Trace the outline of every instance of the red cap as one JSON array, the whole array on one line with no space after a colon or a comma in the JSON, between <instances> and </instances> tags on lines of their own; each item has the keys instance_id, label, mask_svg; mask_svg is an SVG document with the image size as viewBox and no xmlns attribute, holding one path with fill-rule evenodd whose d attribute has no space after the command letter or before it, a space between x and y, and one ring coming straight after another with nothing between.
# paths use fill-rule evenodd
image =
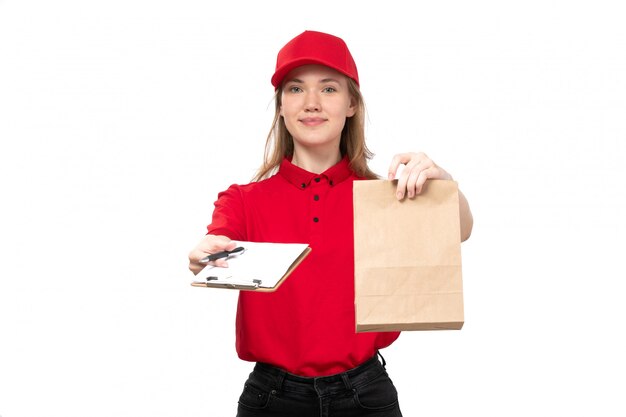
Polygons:
<instances>
[{"instance_id":1,"label":"red cap","mask_svg":"<svg viewBox=\"0 0 626 417\"><path fill-rule=\"evenodd\" d=\"M277 58L276 69L271 79L272 84L276 89L280 85L288 72L297 67L309 64L320 64L334 69L353 79L358 86L359 82L357 69L353 58L346 44L341 38L325 33L313 31L305 31L288 42L279 52Z\"/></svg>"}]
</instances>

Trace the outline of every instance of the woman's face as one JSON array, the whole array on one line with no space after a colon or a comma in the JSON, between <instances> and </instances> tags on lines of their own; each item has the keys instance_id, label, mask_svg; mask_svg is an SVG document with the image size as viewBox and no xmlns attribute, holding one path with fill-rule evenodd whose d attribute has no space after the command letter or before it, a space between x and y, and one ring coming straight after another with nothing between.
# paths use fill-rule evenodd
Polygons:
<instances>
[{"instance_id":1,"label":"woman's face","mask_svg":"<svg viewBox=\"0 0 626 417\"><path fill-rule=\"evenodd\" d=\"M294 69L285 78L282 91L280 113L284 120L286 127L294 139L294 147L305 147L315 151L334 151L338 149L341 138L341 133L347 118L355 115L356 107L349 93L347 77L331 68L319 65L306 65Z\"/></svg>"}]
</instances>

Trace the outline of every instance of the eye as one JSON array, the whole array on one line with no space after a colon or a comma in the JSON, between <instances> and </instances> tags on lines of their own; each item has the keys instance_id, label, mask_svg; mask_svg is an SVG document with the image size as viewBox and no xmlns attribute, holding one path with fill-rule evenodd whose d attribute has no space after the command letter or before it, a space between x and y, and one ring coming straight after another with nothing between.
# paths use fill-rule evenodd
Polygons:
<instances>
[{"instance_id":1,"label":"eye","mask_svg":"<svg viewBox=\"0 0 626 417\"><path fill-rule=\"evenodd\" d=\"M335 87L330 86L326 86L322 91L326 93L332 93L337 91Z\"/></svg>"},{"instance_id":2,"label":"eye","mask_svg":"<svg viewBox=\"0 0 626 417\"><path fill-rule=\"evenodd\" d=\"M295 85L291 85L293 86L288 87L288 91L292 93L297 93L302 91L302 90L299 86Z\"/></svg>"}]
</instances>

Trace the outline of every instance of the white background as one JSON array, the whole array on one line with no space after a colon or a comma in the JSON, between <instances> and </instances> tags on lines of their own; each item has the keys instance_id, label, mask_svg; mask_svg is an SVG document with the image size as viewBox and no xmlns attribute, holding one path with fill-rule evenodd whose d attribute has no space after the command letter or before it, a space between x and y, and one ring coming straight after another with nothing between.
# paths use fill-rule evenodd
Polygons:
<instances>
[{"instance_id":1,"label":"white background","mask_svg":"<svg viewBox=\"0 0 626 417\"><path fill-rule=\"evenodd\" d=\"M236 292L191 288L186 255L204 234L217 193L232 183L248 183L259 163L273 113L271 78L278 48L305 29L326 31L345 38L357 62L368 113L368 143L376 155L372 167L383 175L394 152L423 150L453 175L470 201L475 218L474 234L463 246L466 324L460 332L408 332L384 352L406 416L478 415L483 416L625 416L624 268L626 124L626 24L618 1L469 1L381 3L356 1L278 2L228 2L137 0L82 1L0 0L0 413L1 417L233 416L242 385L253 365L238 360L234 347Z\"/></svg>"}]
</instances>

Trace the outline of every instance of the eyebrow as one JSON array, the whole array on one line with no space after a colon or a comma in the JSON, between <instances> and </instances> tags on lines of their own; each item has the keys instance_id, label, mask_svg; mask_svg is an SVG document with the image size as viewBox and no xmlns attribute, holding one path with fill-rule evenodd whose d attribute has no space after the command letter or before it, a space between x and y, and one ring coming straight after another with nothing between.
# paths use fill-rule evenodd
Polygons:
<instances>
[{"instance_id":1,"label":"eyebrow","mask_svg":"<svg viewBox=\"0 0 626 417\"><path fill-rule=\"evenodd\" d=\"M340 84L340 81L336 79L332 78L327 78L320 80L319 83L323 83L334 82L338 84ZM304 82L303 80L296 78L292 78L294 79L289 79L285 82L293 82L303 84Z\"/></svg>"}]
</instances>

